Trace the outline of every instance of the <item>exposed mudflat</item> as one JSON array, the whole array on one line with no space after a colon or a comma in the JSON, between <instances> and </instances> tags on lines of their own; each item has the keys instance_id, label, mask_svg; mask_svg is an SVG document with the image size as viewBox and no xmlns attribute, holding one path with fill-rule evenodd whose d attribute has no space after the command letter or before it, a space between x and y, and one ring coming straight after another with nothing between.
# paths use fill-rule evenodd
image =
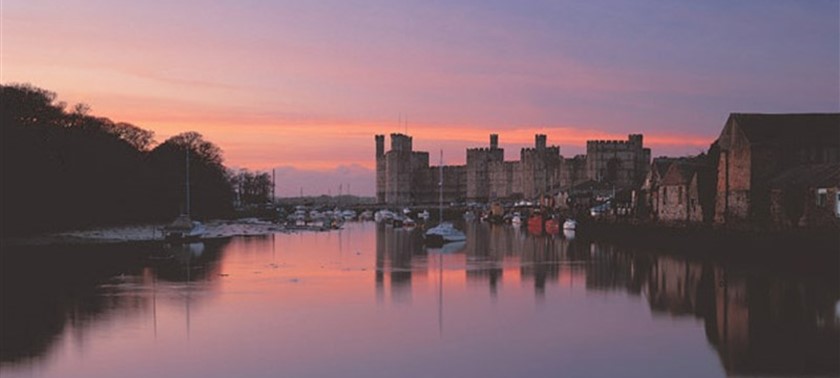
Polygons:
<instances>
[{"instance_id":1,"label":"exposed mudflat","mask_svg":"<svg viewBox=\"0 0 840 378\"><path fill-rule=\"evenodd\" d=\"M17 238L8 239L7 243L19 245L40 245L78 243L82 244L89 243L111 243L156 241L163 240L162 228L167 224L141 224L135 225L96 228L53 233ZM217 220L205 222L206 233L203 238L208 239L213 239L237 236L264 235L279 232L286 233L298 231L289 229L281 225L249 218L236 220Z\"/></svg>"}]
</instances>

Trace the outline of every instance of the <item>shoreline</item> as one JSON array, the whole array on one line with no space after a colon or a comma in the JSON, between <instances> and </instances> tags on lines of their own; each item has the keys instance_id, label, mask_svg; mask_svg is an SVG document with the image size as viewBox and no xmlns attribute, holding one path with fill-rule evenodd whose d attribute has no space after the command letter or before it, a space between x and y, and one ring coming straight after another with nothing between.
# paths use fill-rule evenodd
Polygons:
<instances>
[{"instance_id":1,"label":"shoreline","mask_svg":"<svg viewBox=\"0 0 840 378\"><path fill-rule=\"evenodd\" d=\"M4 246L49 246L65 244L75 245L96 244L149 243L160 243L165 242L161 229L167 224L163 223L156 223L152 224L142 224L99 227L85 229L48 233L26 236L5 238L1 240ZM293 233L301 230L288 228L282 225L248 219L238 220L212 220L204 224L207 230L206 236L199 240L204 241L209 241L225 239L237 236L260 236L275 233Z\"/></svg>"}]
</instances>

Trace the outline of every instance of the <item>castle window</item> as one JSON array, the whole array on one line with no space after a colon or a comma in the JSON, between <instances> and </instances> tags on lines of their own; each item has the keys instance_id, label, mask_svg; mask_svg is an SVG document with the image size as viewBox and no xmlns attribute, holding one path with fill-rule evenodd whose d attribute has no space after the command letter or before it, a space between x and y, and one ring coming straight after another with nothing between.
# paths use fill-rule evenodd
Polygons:
<instances>
[{"instance_id":1,"label":"castle window","mask_svg":"<svg viewBox=\"0 0 840 378\"><path fill-rule=\"evenodd\" d=\"M678 192L678 204L681 205L683 204L683 188L684 187L680 186Z\"/></svg>"},{"instance_id":2,"label":"castle window","mask_svg":"<svg viewBox=\"0 0 840 378\"><path fill-rule=\"evenodd\" d=\"M827 189L825 188L819 188L821 189L817 189L816 198L816 205L820 207L825 207L827 204L828 197Z\"/></svg>"}]
</instances>

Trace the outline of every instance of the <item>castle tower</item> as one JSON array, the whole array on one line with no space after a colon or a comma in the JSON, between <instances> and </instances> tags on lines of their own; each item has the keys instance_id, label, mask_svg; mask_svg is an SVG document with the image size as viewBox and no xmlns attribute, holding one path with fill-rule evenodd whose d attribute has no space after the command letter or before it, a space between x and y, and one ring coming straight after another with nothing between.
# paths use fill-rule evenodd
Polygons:
<instances>
[{"instance_id":1,"label":"castle tower","mask_svg":"<svg viewBox=\"0 0 840 378\"><path fill-rule=\"evenodd\" d=\"M402 134L394 133L390 135L391 141L391 151L412 152L412 137Z\"/></svg>"},{"instance_id":2,"label":"castle tower","mask_svg":"<svg viewBox=\"0 0 840 378\"><path fill-rule=\"evenodd\" d=\"M377 203L385 203L386 181L386 173L385 166L386 168L385 153L385 135L375 135L376 149L376 193Z\"/></svg>"},{"instance_id":3,"label":"castle tower","mask_svg":"<svg viewBox=\"0 0 840 378\"><path fill-rule=\"evenodd\" d=\"M378 159L384 156L385 152L384 150L385 146L385 145L384 141L385 137L384 135L375 135L376 149L376 158Z\"/></svg>"},{"instance_id":4,"label":"castle tower","mask_svg":"<svg viewBox=\"0 0 840 378\"><path fill-rule=\"evenodd\" d=\"M384 202L391 204L398 204L402 205L410 203L412 199L412 180L414 176L414 172L412 158L412 137L403 134L395 133L390 134L391 144L391 149L385 154L384 163L384 183Z\"/></svg>"},{"instance_id":5,"label":"castle tower","mask_svg":"<svg viewBox=\"0 0 840 378\"><path fill-rule=\"evenodd\" d=\"M535 137L535 146L538 151L542 151L546 149L547 138L545 134L536 134Z\"/></svg>"},{"instance_id":6,"label":"castle tower","mask_svg":"<svg viewBox=\"0 0 840 378\"><path fill-rule=\"evenodd\" d=\"M497 149L498 147L498 134L490 134L490 148L493 149Z\"/></svg>"}]
</instances>

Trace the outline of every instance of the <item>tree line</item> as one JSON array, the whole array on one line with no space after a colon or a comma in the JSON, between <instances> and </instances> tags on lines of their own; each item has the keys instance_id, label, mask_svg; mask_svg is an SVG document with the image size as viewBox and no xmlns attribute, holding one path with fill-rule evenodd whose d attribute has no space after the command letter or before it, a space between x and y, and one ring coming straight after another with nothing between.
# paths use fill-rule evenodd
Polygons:
<instances>
[{"instance_id":1,"label":"tree line","mask_svg":"<svg viewBox=\"0 0 840 378\"><path fill-rule=\"evenodd\" d=\"M188 156L190 173L191 215L200 219L229 217L233 212L233 199L240 190L249 189L248 200L265 200L268 195L261 189L248 188L241 178L242 173L234 173L225 167L222 150L196 132L186 132L172 137L159 144L154 140L154 133L131 124L92 115L88 106L81 104L68 109L67 103L56 101L56 93L26 84L0 85L0 135L2 178L0 227L4 236L65 229L145 221L169 221L185 210L185 182Z\"/></svg>"}]
</instances>

